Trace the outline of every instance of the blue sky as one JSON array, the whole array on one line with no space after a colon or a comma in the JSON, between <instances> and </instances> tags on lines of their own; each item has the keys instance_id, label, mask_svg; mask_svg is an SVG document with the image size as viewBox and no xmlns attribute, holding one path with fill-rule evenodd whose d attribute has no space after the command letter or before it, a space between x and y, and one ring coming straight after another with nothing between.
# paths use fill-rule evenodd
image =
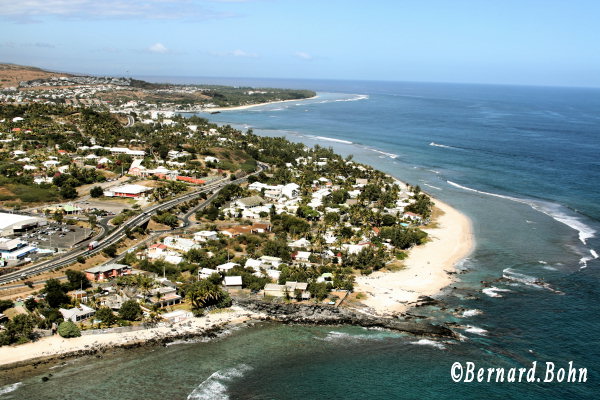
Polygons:
<instances>
[{"instance_id":1,"label":"blue sky","mask_svg":"<svg viewBox=\"0 0 600 400\"><path fill-rule=\"evenodd\" d=\"M122 75L305 78L518 84L600 87L600 1L512 0L493 1L373 0L96 0L0 0L0 61L37 66L56 70L95 74Z\"/></svg>"}]
</instances>

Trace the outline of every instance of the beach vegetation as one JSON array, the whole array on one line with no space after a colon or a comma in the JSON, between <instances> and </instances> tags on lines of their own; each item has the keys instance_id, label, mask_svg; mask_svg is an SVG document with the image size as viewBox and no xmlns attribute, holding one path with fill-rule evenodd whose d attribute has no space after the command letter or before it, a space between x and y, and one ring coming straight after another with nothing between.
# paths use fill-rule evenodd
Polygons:
<instances>
[{"instance_id":1,"label":"beach vegetation","mask_svg":"<svg viewBox=\"0 0 600 400\"><path fill-rule=\"evenodd\" d=\"M123 319L127 321L134 321L138 319L142 316L142 311L140 305L134 300L126 300L121 306L119 310L119 316Z\"/></svg>"},{"instance_id":2,"label":"beach vegetation","mask_svg":"<svg viewBox=\"0 0 600 400\"><path fill-rule=\"evenodd\" d=\"M61 337L66 338L80 337L81 336L81 332L78 326L73 322L69 320L61 322L58 326L58 333Z\"/></svg>"}]
</instances>

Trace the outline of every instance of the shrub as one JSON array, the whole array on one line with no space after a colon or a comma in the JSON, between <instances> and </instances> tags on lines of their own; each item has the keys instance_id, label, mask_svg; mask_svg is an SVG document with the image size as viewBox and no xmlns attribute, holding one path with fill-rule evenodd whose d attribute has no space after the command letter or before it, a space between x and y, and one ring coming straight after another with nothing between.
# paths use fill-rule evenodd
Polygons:
<instances>
[{"instance_id":1,"label":"shrub","mask_svg":"<svg viewBox=\"0 0 600 400\"><path fill-rule=\"evenodd\" d=\"M63 321L58 327L58 333L61 337L66 338L78 337L82 335L79 329L76 324L71 321Z\"/></svg>"},{"instance_id":2,"label":"shrub","mask_svg":"<svg viewBox=\"0 0 600 400\"><path fill-rule=\"evenodd\" d=\"M134 300L129 300L124 302L119 310L119 314L122 319L129 321L133 321L137 319L142 315L142 311L140 305Z\"/></svg>"}]
</instances>

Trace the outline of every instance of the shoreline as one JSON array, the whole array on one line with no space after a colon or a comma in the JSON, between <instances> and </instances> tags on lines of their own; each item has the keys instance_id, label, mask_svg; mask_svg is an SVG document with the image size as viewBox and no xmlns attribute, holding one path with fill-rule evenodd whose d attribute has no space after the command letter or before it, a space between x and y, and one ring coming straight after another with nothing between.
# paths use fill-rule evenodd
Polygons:
<instances>
[{"instance_id":1,"label":"shoreline","mask_svg":"<svg viewBox=\"0 0 600 400\"><path fill-rule=\"evenodd\" d=\"M409 250L408 257L403 261L404 267L398 271L391 272L378 271L366 276L357 276L354 292L366 293L368 297L360 302L377 315L385 315L405 313L417 303L422 296L435 296L454 281L458 262L467 258L471 254L475 247L472 222L468 217L449 205L435 198L431 197L435 207L442 212L433 222L435 226L431 228L424 228L423 231L427 232L429 241L422 245L413 247Z\"/></svg>"},{"instance_id":2,"label":"shoreline","mask_svg":"<svg viewBox=\"0 0 600 400\"><path fill-rule=\"evenodd\" d=\"M318 98L318 94L312 97L297 99L281 100L262 103L251 104L238 106L228 107L220 107L205 109L203 109L199 112L203 113L207 113L229 111L233 111L244 110L261 106L275 104L291 102L295 102L313 99Z\"/></svg>"},{"instance_id":3,"label":"shoreline","mask_svg":"<svg viewBox=\"0 0 600 400\"><path fill-rule=\"evenodd\" d=\"M110 333L83 335L79 337L66 339L56 335L42 338L36 341L14 346L0 346L0 371L15 368L51 362L55 360L75 357L103 352L110 349L138 347L155 344L166 343L177 339L206 336L210 337L228 327L240 325L252 320L263 320L267 315L250 311L234 305L231 310L213 314L209 314L199 318L192 317L186 320L169 325L163 324L153 328L121 333L114 332Z\"/></svg>"}]
</instances>

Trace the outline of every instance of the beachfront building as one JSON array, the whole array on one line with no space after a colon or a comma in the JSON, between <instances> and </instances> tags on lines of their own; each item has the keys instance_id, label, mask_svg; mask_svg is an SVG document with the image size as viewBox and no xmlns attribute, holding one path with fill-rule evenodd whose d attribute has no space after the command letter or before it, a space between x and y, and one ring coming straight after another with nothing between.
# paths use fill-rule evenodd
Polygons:
<instances>
[{"instance_id":1,"label":"beachfront building","mask_svg":"<svg viewBox=\"0 0 600 400\"><path fill-rule=\"evenodd\" d=\"M77 307L70 309L59 308L59 311L65 320L69 320L73 322L78 322L84 320L93 316L96 312L94 309L83 304L82 304Z\"/></svg>"},{"instance_id":2,"label":"beachfront building","mask_svg":"<svg viewBox=\"0 0 600 400\"><path fill-rule=\"evenodd\" d=\"M165 286L161 286L163 287L156 288L151 291L151 296L149 300L151 304L162 308L163 307L170 306L181 303L182 297L176 293L176 288Z\"/></svg>"},{"instance_id":3,"label":"beachfront building","mask_svg":"<svg viewBox=\"0 0 600 400\"><path fill-rule=\"evenodd\" d=\"M224 279L223 284L226 289L242 289L242 277L240 276L225 276Z\"/></svg>"}]
</instances>

